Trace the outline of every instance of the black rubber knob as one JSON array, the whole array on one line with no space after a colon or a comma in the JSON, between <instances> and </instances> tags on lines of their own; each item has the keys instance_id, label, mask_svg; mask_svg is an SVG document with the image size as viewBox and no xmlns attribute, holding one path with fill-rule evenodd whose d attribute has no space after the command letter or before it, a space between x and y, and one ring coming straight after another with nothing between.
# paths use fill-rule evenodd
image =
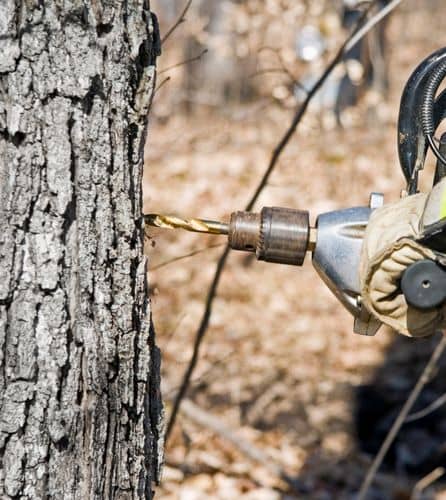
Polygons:
<instances>
[{"instance_id":1,"label":"black rubber knob","mask_svg":"<svg viewBox=\"0 0 446 500\"><path fill-rule=\"evenodd\" d=\"M413 307L420 309L431 309L439 307L446 299L446 274L445 270L433 261L426 259L417 262L411 265L404 273L401 280L401 288L408 304Z\"/></svg>"}]
</instances>

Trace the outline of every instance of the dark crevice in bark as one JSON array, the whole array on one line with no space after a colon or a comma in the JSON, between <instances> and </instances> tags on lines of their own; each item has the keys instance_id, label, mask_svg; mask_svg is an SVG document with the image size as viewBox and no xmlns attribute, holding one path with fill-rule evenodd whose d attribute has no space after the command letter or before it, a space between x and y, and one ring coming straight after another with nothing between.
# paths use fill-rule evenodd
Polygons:
<instances>
[{"instance_id":1,"label":"dark crevice in bark","mask_svg":"<svg viewBox=\"0 0 446 500\"><path fill-rule=\"evenodd\" d=\"M116 260L116 253L118 242L118 238L114 216L113 218L112 216L110 229L112 236L111 248L107 251L107 258L111 269L113 269L113 265ZM115 207L116 207L113 195L114 190L113 177L115 170L114 156L112 153L107 164L108 182L108 189L111 194L111 205L113 213L115 213ZM113 149L115 145L113 135L114 117L116 114L116 110L112 108L109 113L108 120L108 131L107 131L112 149ZM114 287L113 273L110 273L110 284L112 291ZM110 306L113 304L113 295L112 300Z\"/></svg>"},{"instance_id":2,"label":"dark crevice in bark","mask_svg":"<svg viewBox=\"0 0 446 500\"><path fill-rule=\"evenodd\" d=\"M24 422L22 428L18 430L24 432L24 430L27 424L31 406L34 404L35 400L35 396L33 394L33 397L25 402L24 413Z\"/></svg>"},{"instance_id":3,"label":"dark crevice in bark","mask_svg":"<svg viewBox=\"0 0 446 500\"><path fill-rule=\"evenodd\" d=\"M76 8L65 14L63 21L64 26L71 24L71 23L78 24L82 27L87 29L90 27L89 22L89 11L86 5Z\"/></svg>"},{"instance_id":4,"label":"dark crevice in bark","mask_svg":"<svg viewBox=\"0 0 446 500\"><path fill-rule=\"evenodd\" d=\"M162 463L162 455L160 452L159 443L163 441L164 428L162 423L163 411L163 405L161 391L160 389L161 385L160 375L161 371L161 353L155 343L155 333L152 318L150 318L150 330L152 334L149 338L152 356L150 362L149 373L156 374L155 376L148 379L145 400L145 416L144 425L146 430L145 435L145 455L148 461L146 464L147 470L151 470L154 475L153 480L159 485Z\"/></svg>"},{"instance_id":5,"label":"dark crevice in bark","mask_svg":"<svg viewBox=\"0 0 446 500\"><path fill-rule=\"evenodd\" d=\"M139 47L139 51L138 56L135 62L136 62L138 72L138 76L137 81L139 82L142 74L145 68L150 65L151 60L152 56L151 51L151 44L146 38Z\"/></svg>"},{"instance_id":6,"label":"dark crevice in bark","mask_svg":"<svg viewBox=\"0 0 446 500\"><path fill-rule=\"evenodd\" d=\"M104 87L103 83L102 78L98 73L91 79L90 87L87 93L82 101L83 111L89 116L93 107L94 99L97 95L100 99L104 101L106 97L104 93Z\"/></svg>"},{"instance_id":7,"label":"dark crevice in bark","mask_svg":"<svg viewBox=\"0 0 446 500\"><path fill-rule=\"evenodd\" d=\"M0 468L3 469L4 469L3 458L5 449L6 449L10 440L14 434L7 433L3 433L3 444L4 445L0 446Z\"/></svg>"},{"instance_id":8,"label":"dark crevice in bark","mask_svg":"<svg viewBox=\"0 0 446 500\"><path fill-rule=\"evenodd\" d=\"M110 472L113 470L113 466L115 454L116 432L116 413L115 409L111 406L111 396L112 395L108 394L107 401L107 430L106 439L104 446L102 457L102 463L107 465L108 461L108 457L110 457L110 467L106 466L108 473L108 480L104 481L103 493L106 494L107 482L108 484L108 488L109 496L104 498L112 498L111 494L113 482L110 476ZM114 395L115 385L113 383L111 386ZM113 426L112 425L113 420L115 422Z\"/></svg>"},{"instance_id":9,"label":"dark crevice in bark","mask_svg":"<svg viewBox=\"0 0 446 500\"><path fill-rule=\"evenodd\" d=\"M1 131L0 129L0 134L6 141L10 142L16 147L20 147L26 138L26 134L22 132L18 131L11 135L7 129L2 129Z\"/></svg>"},{"instance_id":10,"label":"dark crevice in bark","mask_svg":"<svg viewBox=\"0 0 446 500\"><path fill-rule=\"evenodd\" d=\"M33 320L33 327L34 331L36 331L38 326L39 319L39 315L41 308L41 302L37 302L35 309L35 312ZM35 362L34 372L34 376L32 380L33 382L37 383L39 376L39 366L37 362ZM37 360L39 355L37 342L34 349L35 360Z\"/></svg>"},{"instance_id":11,"label":"dark crevice in bark","mask_svg":"<svg viewBox=\"0 0 446 500\"><path fill-rule=\"evenodd\" d=\"M60 404L62 400L62 394L65 388L65 384L71 369L71 364L70 360L71 348L73 340L73 334L71 328L68 328L66 335L66 352L67 350L66 358L66 362L60 368L60 374L58 386L56 395L56 399ZM67 306L65 309L67 316L68 324L70 324L69 312Z\"/></svg>"},{"instance_id":12,"label":"dark crevice in bark","mask_svg":"<svg viewBox=\"0 0 446 500\"><path fill-rule=\"evenodd\" d=\"M133 365L133 374L134 378L133 385L133 396L134 406L129 408L129 417L136 422L139 418L139 410L137 406L138 396L138 386L139 388L137 373L138 375L139 367L140 350L138 345L139 341L139 335L135 335L133 343L134 350Z\"/></svg>"},{"instance_id":13,"label":"dark crevice in bark","mask_svg":"<svg viewBox=\"0 0 446 500\"><path fill-rule=\"evenodd\" d=\"M8 271L12 274L12 270L16 268L16 260L18 259L17 254L20 253L20 256L23 257L23 252L19 252L19 250L16 245L12 245L12 252L11 265ZM8 291L8 295L3 301L3 305L9 306L13 299L15 293L17 289L18 283L15 281ZM15 242L17 236L17 232L15 229L11 234L11 240ZM23 260L24 259L20 259L20 264L17 265L21 267L18 272L21 274L20 270L22 266ZM8 326L7 322L5 331L7 332ZM8 308L5 312L8 313ZM6 342L5 340L5 345L7 345Z\"/></svg>"},{"instance_id":14,"label":"dark crevice in bark","mask_svg":"<svg viewBox=\"0 0 446 500\"><path fill-rule=\"evenodd\" d=\"M81 368L79 377L77 390L76 395L76 405L80 407L82 403L84 395L84 383L82 367L83 363L84 353L83 348L80 355L80 364Z\"/></svg>"},{"instance_id":15,"label":"dark crevice in bark","mask_svg":"<svg viewBox=\"0 0 446 500\"><path fill-rule=\"evenodd\" d=\"M41 102L43 106L47 106L51 101L58 97L65 97L61 95L57 89L55 89L47 94L40 102ZM73 98L72 97L73 102L79 101L79 99Z\"/></svg>"},{"instance_id":16,"label":"dark crevice in bark","mask_svg":"<svg viewBox=\"0 0 446 500\"><path fill-rule=\"evenodd\" d=\"M113 24L111 23L99 23L96 28L97 36L100 38L107 34L111 32L113 28Z\"/></svg>"},{"instance_id":17,"label":"dark crevice in bark","mask_svg":"<svg viewBox=\"0 0 446 500\"><path fill-rule=\"evenodd\" d=\"M34 23L30 22L26 23L26 25L20 28L18 32L20 37L20 39L23 35L24 34L32 34L33 28L34 28L43 24L39 21ZM50 31L47 32L50 33Z\"/></svg>"},{"instance_id":18,"label":"dark crevice in bark","mask_svg":"<svg viewBox=\"0 0 446 500\"><path fill-rule=\"evenodd\" d=\"M60 288L58 283L52 288L43 288L40 284L36 286L36 290L42 298L45 297L51 298L54 296L54 292L55 292ZM58 261L58 265L60 266L60 264L63 259L62 259Z\"/></svg>"},{"instance_id":19,"label":"dark crevice in bark","mask_svg":"<svg viewBox=\"0 0 446 500\"><path fill-rule=\"evenodd\" d=\"M153 12L150 13L153 29L153 39L151 53L151 57L149 63L151 65L155 65L157 57L161 56L162 50L162 46L160 33L159 24L156 14Z\"/></svg>"},{"instance_id":20,"label":"dark crevice in bark","mask_svg":"<svg viewBox=\"0 0 446 500\"><path fill-rule=\"evenodd\" d=\"M117 343L115 347L116 351L114 355L114 359L113 360L108 362L109 370L111 372L111 376L109 376L109 383L113 385L116 381L119 373L120 364L119 357L117 351Z\"/></svg>"},{"instance_id":21,"label":"dark crevice in bark","mask_svg":"<svg viewBox=\"0 0 446 500\"><path fill-rule=\"evenodd\" d=\"M69 166L70 180L72 188L72 196L63 215L63 225L62 229L63 233L63 240L64 247L67 243L68 233L72 225L76 221L77 213L77 205L76 172L76 162L73 141L73 132L74 120L72 116L70 116L67 123L68 129L68 134L70 146L70 162Z\"/></svg>"},{"instance_id":22,"label":"dark crevice in bark","mask_svg":"<svg viewBox=\"0 0 446 500\"><path fill-rule=\"evenodd\" d=\"M128 158L129 164L134 164L134 157L135 143L137 139L138 135L138 128L137 124L133 123L128 126ZM131 201L132 213L135 214L135 187L133 179L133 176L129 175L130 182L129 183L128 190L129 200Z\"/></svg>"},{"instance_id":23,"label":"dark crevice in bark","mask_svg":"<svg viewBox=\"0 0 446 500\"><path fill-rule=\"evenodd\" d=\"M69 440L68 436L64 435L66 436L61 437L58 441L54 442L54 446L55 446L58 452L62 452L68 449L70 443Z\"/></svg>"}]
</instances>

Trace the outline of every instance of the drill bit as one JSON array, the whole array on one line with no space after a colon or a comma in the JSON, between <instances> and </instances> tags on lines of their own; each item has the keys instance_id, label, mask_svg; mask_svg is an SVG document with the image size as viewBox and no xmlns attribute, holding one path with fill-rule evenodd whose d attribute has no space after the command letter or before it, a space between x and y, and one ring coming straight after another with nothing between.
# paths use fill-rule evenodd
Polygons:
<instances>
[{"instance_id":1,"label":"drill bit","mask_svg":"<svg viewBox=\"0 0 446 500\"><path fill-rule=\"evenodd\" d=\"M229 225L221 222L203 219L192 218L190 219L185 219L172 215L150 214L145 214L144 217L146 224L157 227L175 229L180 228L189 231L203 233L228 235L229 230Z\"/></svg>"}]
</instances>

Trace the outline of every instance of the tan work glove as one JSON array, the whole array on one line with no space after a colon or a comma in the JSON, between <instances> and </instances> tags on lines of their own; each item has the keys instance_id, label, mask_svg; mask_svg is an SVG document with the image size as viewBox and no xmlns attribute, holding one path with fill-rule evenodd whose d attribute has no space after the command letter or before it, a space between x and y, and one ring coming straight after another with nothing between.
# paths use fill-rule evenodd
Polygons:
<instances>
[{"instance_id":1,"label":"tan work glove","mask_svg":"<svg viewBox=\"0 0 446 500\"><path fill-rule=\"evenodd\" d=\"M419 337L432 334L444 324L445 312L443 308L425 311L408 306L400 287L400 280L405 269L418 260L427 259L436 259L436 253L416 242L421 235L424 212L437 213L437 221L440 217L439 200L444 199L441 194L446 193L446 179L434 188L431 195L422 193L406 197L394 203L375 210L372 214L365 233L359 269L362 301L367 310L385 324L405 335Z\"/></svg>"}]
</instances>

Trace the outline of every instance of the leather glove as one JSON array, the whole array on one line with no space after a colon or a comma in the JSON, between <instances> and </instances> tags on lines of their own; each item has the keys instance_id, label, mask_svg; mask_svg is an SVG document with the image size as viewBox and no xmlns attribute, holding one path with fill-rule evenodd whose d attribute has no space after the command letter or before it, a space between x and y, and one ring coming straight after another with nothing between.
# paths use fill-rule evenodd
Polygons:
<instances>
[{"instance_id":1,"label":"leather glove","mask_svg":"<svg viewBox=\"0 0 446 500\"><path fill-rule=\"evenodd\" d=\"M426 227L440 223L446 214L446 178L436 185L430 194L422 193L405 197L397 202L375 210L372 214L364 236L359 270L361 289L362 303L369 312L383 323L408 336L419 337L432 334L445 325L445 306L430 310L421 310L408 305L400 286L401 277L405 270L416 261L426 259L439 260L440 255L420 243Z\"/></svg>"}]
</instances>

